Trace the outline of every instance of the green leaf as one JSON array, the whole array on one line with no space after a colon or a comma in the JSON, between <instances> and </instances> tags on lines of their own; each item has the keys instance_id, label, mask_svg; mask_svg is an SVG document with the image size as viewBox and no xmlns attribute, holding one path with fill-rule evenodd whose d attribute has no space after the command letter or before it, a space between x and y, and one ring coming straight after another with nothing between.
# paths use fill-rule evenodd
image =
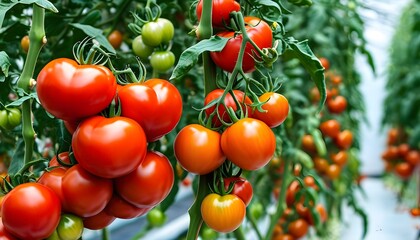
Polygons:
<instances>
[{"instance_id":1,"label":"green leaf","mask_svg":"<svg viewBox=\"0 0 420 240\"><path fill-rule=\"evenodd\" d=\"M69 24L76 28L81 30L86 34L91 37L97 40L102 47L103 45L106 49L107 50L113 54L117 53L116 52L115 50L104 35L103 36L103 31L100 29L92 27L93 26L77 23L73 23Z\"/></svg>"},{"instance_id":2,"label":"green leaf","mask_svg":"<svg viewBox=\"0 0 420 240\"><path fill-rule=\"evenodd\" d=\"M314 54L310 48L307 40L299 42L293 38L289 38L285 40L288 44L290 49L289 52L293 57L298 58L315 83L321 95L321 99L319 103L318 110L320 111L325 103L326 97L326 85L324 75L324 68L318 58Z\"/></svg>"},{"instance_id":3,"label":"green leaf","mask_svg":"<svg viewBox=\"0 0 420 240\"><path fill-rule=\"evenodd\" d=\"M24 95L26 96L21 97L15 101L12 102L6 105L6 107L18 107L22 105L22 103L29 99L34 99L38 102L39 102L36 91L31 93L28 95Z\"/></svg>"},{"instance_id":4,"label":"green leaf","mask_svg":"<svg viewBox=\"0 0 420 240\"><path fill-rule=\"evenodd\" d=\"M194 66L197 62L200 54L206 51L221 51L224 47L229 39L227 38L223 38L216 36L214 36L209 39L206 39L201 41L185 50L181 55L177 65L173 71L172 75L169 80L179 79L188 73Z\"/></svg>"},{"instance_id":5,"label":"green leaf","mask_svg":"<svg viewBox=\"0 0 420 240\"><path fill-rule=\"evenodd\" d=\"M23 139L20 139L17 144L8 170L8 174L12 176L16 174L19 170L23 168L24 164L24 163L25 143L24 143Z\"/></svg>"},{"instance_id":6,"label":"green leaf","mask_svg":"<svg viewBox=\"0 0 420 240\"><path fill-rule=\"evenodd\" d=\"M10 60L6 52L2 51L0 53L0 66L1 72L4 74L0 75L0 82L3 82L8 75L8 71L10 66L11 65Z\"/></svg>"}]
</instances>

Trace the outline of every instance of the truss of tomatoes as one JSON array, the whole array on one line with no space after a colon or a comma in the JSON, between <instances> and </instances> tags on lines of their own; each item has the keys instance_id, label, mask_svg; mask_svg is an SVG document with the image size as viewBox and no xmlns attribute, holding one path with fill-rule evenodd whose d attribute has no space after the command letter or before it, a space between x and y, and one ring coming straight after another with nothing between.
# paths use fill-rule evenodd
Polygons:
<instances>
[{"instance_id":1,"label":"truss of tomatoes","mask_svg":"<svg viewBox=\"0 0 420 240\"><path fill-rule=\"evenodd\" d=\"M168 81L161 79L151 79L144 82L117 86L116 78L107 67L94 65L80 65L70 59L60 58L50 62L40 72L37 79L37 94L43 108L55 117L64 121L72 135L72 153L77 163L70 165L69 152L64 152L50 160L50 170L43 173L36 183L20 184L6 195L2 204L1 217L5 231L20 239L44 239L57 233L62 213L70 214L82 220L84 228L101 229L107 226L117 218L129 219L144 215L163 200L169 193L174 183L174 172L168 158L160 152L147 150L148 143L156 141L171 131L179 122L182 111L182 98L176 87ZM118 96L122 111L120 116L106 117L101 114Z\"/></svg>"}]
</instances>

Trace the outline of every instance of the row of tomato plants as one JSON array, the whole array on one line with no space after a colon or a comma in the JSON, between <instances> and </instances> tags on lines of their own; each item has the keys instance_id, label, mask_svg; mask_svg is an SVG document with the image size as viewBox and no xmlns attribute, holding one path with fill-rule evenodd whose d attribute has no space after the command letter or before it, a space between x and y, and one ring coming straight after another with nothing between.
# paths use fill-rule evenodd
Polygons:
<instances>
[{"instance_id":1,"label":"row of tomato plants","mask_svg":"<svg viewBox=\"0 0 420 240\"><path fill-rule=\"evenodd\" d=\"M3 73L12 81L2 82L5 86L16 86L12 91L7 87L3 106L7 115L22 111L23 125L12 118L2 125L6 151L15 151L4 189L19 193L27 181L47 184L47 176L55 176L55 188L62 207L56 208L51 227L42 229L42 238L48 237L69 215L59 216L60 212L71 213L78 225L93 229L103 229L116 218L131 218L147 214L161 216L173 203L181 181L194 176L195 203L190 208L190 226L186 238L193 239L209 230L202 223L219 233L233 232L236 238L244 238L242 223L247 223L260 239L300 238L306 235L311 224L319 236L331 237L320 224L340 217L340 211L346 200L367 221L354 196L359 174L357 152L357 120L350 112L363 110L361 98L345 98L351 94L358 96L356 83L360 81L357 71L346 66L354 66L354 54L357 47L347 36L364 31L362 22L355 26L344 20L343 15L358 19L355 2L344 4L330 1L314 4L307 13L285 2L201 1L190 6L186 2L166 1L157 5L153 0L137 6L138 14L126 15L135 4L130 1L111 3L108 7L78 3L57 4L58 9L72 21L46 24L54 30L38 59L37 54L45 42L42 18L53 20L56 14L44 14L41 6L55 12L55 7L46 1L33 6L33 20L29 36L30 46L22 74L16 83L8 73L7 63L11 69L19 69L18 59L25 55L25 37L21 48L12 48L6 52L13 60L7 61ZM319 29L331 23L326 30L337 29L347 30L323 42L299 29L299 24L306 25L305 21L320 24L309 29ZM33 232L23 231L31 222L19 222L18 231L6 220L11 218L5 214L6 231L23 238L40 237ZM314 52L323 58L318 59L305 41L299 42L285 33L289 25L293 35L314 40ZM85 205L93 201L85 201L91 192L102 192L101 206ZM6 19L5 32L10 36L23 24ZM49 159L71 150L67 157L57 157L61 166L44 169ZM261 212L271 220L266 233L262 234L259 223ZM38 138L49 144L45 149L33 149L35 127ZM17 14L27 8L23 5L10 6L10 14ZM92 82L91 89L77 89L77 81ZM321 49L344 49L348 49L344 57ZM88 12L76 23L75 9ZM89 186L79 187L76 179L92 182ZM311 1L289 1L297 5L310 5ZM102 47L95 42L80 39L86 35L93 37ZM10 192L4 203L9 207L13 201ZM73 55L78 62L56 57ZM78 194L67 186L71 184L74 189L84 189L84 194ZM220 215L214 215L214 208L223 208ZM112 16L109 21L102 20L102 14ZM325 98L327 107L318 115ZM153 171L149 168L158 162L162 164ZM31 106L36 120L32 127ZM275 206L275 212L264 212L271 206ZM107 39L97 27L106 29ZM33 71L37 81L35 97ZM78 73L66 79L68 71ZM120 35L129 28L132 34ZM132 59L136 54L143 63ZM310 77L316 85L306 83ZM104 50L117 54L110 57ZM309 21L323 16L322 21ZM191 30L195 38L185 34ZM25 142L16 141L16 136Z\"/></svg>"}]
</instances>

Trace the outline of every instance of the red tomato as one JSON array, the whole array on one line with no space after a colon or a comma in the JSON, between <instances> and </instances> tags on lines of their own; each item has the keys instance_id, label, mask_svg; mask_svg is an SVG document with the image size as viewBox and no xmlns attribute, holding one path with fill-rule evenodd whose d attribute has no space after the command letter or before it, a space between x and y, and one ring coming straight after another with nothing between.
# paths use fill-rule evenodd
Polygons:
<instances>
[{"instance_id":1,"label":"red tomato","mask_svg":"<svg viewBox=\"0 0 420 240\"><path fill-rule=\"evenodd\" d=\"M0 220L0 239L3 240L16 240L18 239L4 229L4 227L1 217Z\"/></svg>"},{"instance_id":2,"label":"red tomato","mask_svg":"<svg viewBox=\"0 0 420 240\"><path fill-rule=\"evenodd\" d=\"M406 162L414 166L420 163L420 151L416 150L410 150L405 156L404 158Z\"/></svg>"},{"instance_id":3,"label":"red tomato","mask_svg":"<svg viewBox=\"0 0 420 240\"><path fill-rule=\"evenodd\" d=\"M331 154L330 159L331 157L332 162L340 166L344 166L347 162L348 158L348 155L346 151L342 150L336 153Z\"/></svg>"},{"instance_id":4,"label":"red tomato","mask_svg":"<svg viewBox=\"0 0 420 240\"><path fill-rule=\"evenodd\" d=\"M221 196L215 193L211 193L204 198L201 204L201 212L203 220L209 227L219 232L227 233L233 231L239 227L244 220L246 211L246 207L244 203L240 198L235 195L231 194Z\"/></svg>"},{"instance_id":5,"label":"red tomato","mask_svg":"<svg viewBox=\"0 0 420 240\"><path fill-rule=\"evenodd\" d=\"M266 110L268 112L261 112L256 109L253 113L253 117L260 120L264 122L271 128L277 127L284 122L288 115L289 111L289 104L287 99L281 94L273 92L267 92L260 96L259 99L260 102L267 102L262 105L262 109Z\"/></svg>"},{"instance_id":6,"label":"red tomato","mask_svg":"<svg viewBox=\"0 0 420 240\"><path fill-rule=\"evenodd\" d=\"M412 165L406 162L400 162L395 165L395 173L400 177L403 179L407 179L410 178L413 172L414 168Z\"/></svg>"},{"instance_id":7,"label":"red tomato","mask_svg":"<svg viewBox=\"0 0 420 240\"><path fill-rule=\"evenodd\" d=\"M335 114L339 114L343 112L346 108L347 106L347 101L345 97L341 96L337 96L334 98L329 98L327 101L327 107L330 112Z\"/></svg>"},{"instance_id":8,"label":"red tomato","mask_svg":"<svg viewBox=\"0 0 420 240\"><path fill-rule=\"evenodd\" d=\"M143 159L147 150L147 144L146 137L142 128L137 122L129 118L123 117L117 117L107 118L100 116L94 116L81 122L72 139L72 148L75 156L80 165L86 170L95 175L106 178L116 178L127 174L136 169Z\"/></svg>"},{"instance_id":9,"label":"red tomato","mask_svg":"<svg viewBox=\"0 0 420 240\"><path fill-rule=\"evenodd\" d=\"M68 210L63 194L62 189L62 179L66 172L66 168L62 168L58 167L60 168L55 168L48 171L46 171L42 174L38 180L38 183L46 186L53 190L59 198L61 203L62 208L63 212Z\"/></svg>"},{"instance_id":10,"label":"red tomato","mask_svg":"<svg viewBox=\"0 0 420 240\"><path fill-rule=\"evenodd\" d=\"M306 235L309 229L309 224L303 219L298 219L293 221L289 224L288 229L289 234L290 234L296 238L300 238Z\"/></svg>"},{"instance_id":11,"label":"red tomato","mask_svg":"<svg viewBox=\"0 0 420 240\"><path fill-rule=\"evenodd\" d=\"M317 151L314 140L313 136L309 134L305 134L302 138L301 142L302 146L302 148L306 151L311 153L315 153Z\"/></svg>"},{"instance_id":12,"label":"red tomato","mask_svg":"<svg viewBox=\"0 0 420 240\"><path fill-rule=\"evenodd\" d=\"M123 199L137 207L143 208L152 207L164 200L171 190L174 183L174 171L167 157L160 152L148 151L144 160L138 167L138 168L129 174L121 177L114 180L116 190Z\"/></svg>"},{"instance_id":13,"label":"red tomato","mask_svg":"<svg viewBox=\"0 0 420 240\"><path fill-rule=\"evenodd\" d=\"M177 135L174 141L174 154L180 165L189 172L200 175L204 175L213 171L223 164L226 158L223 153L220 144L221 138L221 134L217 132L204 127L198 124L192 124L184 127Z\"/></svg>"},{"instance_id":14,"label":"red tomato","mask_svg":"<svg viewBox=\"0 0 420 240\"><path fill-rule=\"evenodd\" d=\"M320 57L319 60L321 64L325 69L325 70L329 70L330 66L330 63L328 59L324 57Z\"/></svg>"},{"instance_id":15,"label":"red tomato","mask_svg":"<svg viewBox=\"0 0 420 240\"><path fill-rule=\"evenodd\" d=\"M226 107L221 104L218 108L218 113L224 122L228 123L232 122L225 108L231 107L235 112L239 109L232 95L230 93L225 96L224 102ZM251 115L251 108L250 106L252 103L251 99L247 95L246 97L244 92L240 90L233 90L233 93L238 102L240 102L242 106L241 106L243 111L247 111L249 117ZM224 90L222 89L216 89L207 94L204 100L204 105L207 106L213 101L220 98L223 94ZM220 127L222 124L217 115L217 112L212 118L212 122L214 127ZM205 110L206 116L209 117L216 110L216 105L213 105ZM247 109L244 109L246 105Z\"/></svg>"},{"instance_id":16,"label":"red tomato","mask_svg":"<svg viewBox=\"0 0 420 240\"><path fill-rule=\"evenodd\" d=\"M182 98L177 88L173 84L166 80L160 79L151 79L139 84L130 84L121 88L118 93L120 98L122 109L122 115L136 120L143 128L147 137L147 142L154 142L174 129L180 120L182 113Z\"/></svg>"},{"instance_id":17,"label":"red tomato","mask_svg":"<svg viewBox=\"0 0 420 240\"><path fill-rule=\"evenodd\" d=\"M243 118L229 127L222 133L221 144L222 149L228 159L241 168L245 170L256 170L266 165L271 160L274 155L276 144L275 136L272 130L263 122L259 120L250 118Z\"/></svg>"},{"instance_id":18,"label":"red tomato","mask_svg":"<svg viewBox=\"0 0 420 240\"><path fill-rule=\"evenodd\" d=\"M97 230L102 229L108 226L116 219L115 217L110 215L104 211L102 211L97 214L93 216L87 217L83 219L83 224L85 228L93 230Z\"/></svg>"},{"instance_id":19,"label":"red tomato","mask_svg":"<svg viewBox=\"0 0 420 240\"><path fill-rule=\"evenodd\" d=\"M253 196L253 189L251 184L247 179L240 177L231 177L227 178L224 178L224 182L225 190L229 190L228 189L231 183L234 183L232 192L230 194L236 195L237 196L244 202L246 206L248 206Z\"/></svg>"},{"instance_id":20,"label":"red tomato","mask_svg":"<svg viewBox=\"0 0 420 240\"><path fill-rule=\"evenodd\" d=\"M113 193L113 188L112 181L108 179L98 177L84 170L80 164L78 164L68 169L62 180L62 190L65 201L65 205L69 208L69 212L73 213L81 217L88 217L93 216L99 213L104 209L111 198Z\"/></svg>"},{"instance_id":21,"label":"red tomato","mask_svg":"<svg viewBox=\"0 0 420 240\"><path fill-rule=\"evenodd\" d=\"M60 167L66 169L68 168L68 166L64 166L58 161L60 161L65 164L71 164L71 161L69 157L69 152L62 152L57 155L53 156L48 165L48 167ZM57 158L58 155L58 160Z\"/></svg>"},{"instance_id":22,"label":"red tomato","mask_svg":"<svg viewBox=\"0 0 420 240\"><path fill-rule=\"evenodd\" d=\"M341 167L339 165L335 164L331 164L331 166L330 164L326 170L326 175L332 180L336 179L340 176L341 172Z\"/></svg>"},{"instance_id":23,"label":"red tomato","mask_svg":"<svg viewBox=\"0 0 420 240\"><path fill-rule=\"evenodd\" d=\"M210 52L210 55L215 64L224 70L230 72L232 72L236 64L240 49L242 40L243 38L242 34L237 34L237 32L231 31L225 31L216 34L219 36L225 38L229 38L228 42L223 49L219 52ZM270 27L267 23L260 19L256 17L248 17L243 18L246 25L247 34L254 42L260 49L272 47L272 31ZM258 54L253 46L248 42L246 45L245 52L243 58L242 67L243 71L247 73L251 72L255 70L255 62L254 58L259 58L259 54Z\"/></svg>"},{"instance_id":24,"label":"red tomato","mask_svg":"<svg viewBox=\"0 0 420 240\"><path fill-rule=\"evenodd\" d=\"M17 186L5 196L2 204L1 213L2 222L6 231L20 239L45 239L51 235L59 224L61 211L61 205L59 197L49 188L43 185L36 183L25 183Z\"/></svg>"},{"instance_id":25,"label":"red tomato","mask_svg":"<svg viewBox=\"0 0 420 240\"><path fill-rule=\"evenodd\" d=\"M107 205L104 211L108 214L117 218L128 219L129 219L141 216L147 213L152 208L139 208L129 203L116 194L114 194L111 199L109 203Z\"/></svg>"},{"instance_id":26,"label":"red tomato","mask_svg":"<svg viewBox=\"0 0 420 240\"><path fill-rule=\"evenodd\" d=\"M212 3L212 25L215 27L222 27L230 24L230 19L229 14L234 11L239 12L240 10L240 4L234 0L213 0ZM198 21L200 21L202 12L203 2L204 1L200 0L197 5L196 10L196 15L198 19Z\"/></svg>"},{"instance_id":27,"label":"red tomato","mask_svg":"<svg viewBox=\"0 0 420 240\"><path fill-rule=\"evenodd\" d=\"M351 131L349 130L344 130L340 132L335 139L335 144L341 149L346 149L350 148L353 142L353 135Z\"/></svg>"},{"instance_id":28,"label":"red tomato","mask_svg":"<svg viewBox=\"0 0 420 240\"><path fill-rule=\"evenodd\" d=\"M51 61L41 70L38 76L36 88L38 96L42 106L51 114L60 119L71 121L79 120L89 116L96 115L107 107L111 102L116 92L116 81L115 77L109 69L103 66L95 65L80 65L74 60L64 58L60 58Z\"/></svg>"},{"instance_id":29,"label":"red tomato","mask_svg":"<svg viewBox=\"0 0 420 240\"><path fill-rule=\"evenodd\" d=\"M79 122L80 121L69 121L63 120L63 123L68 132L72 135L76 130L78 126Z\"/></svg>"},{"instance_id":30,"label":"red tomato","mask_svg":"<svg viewBox=\"0 0 420 240\"><path fill-rule=\"evenodd\" d=\"M340 132L341 128L341 127L340 123L336 120L335 119L331 119L321 123L319 128L324 136L327 136L331 138L336 138Z\"/></svg>"}]
</instances>

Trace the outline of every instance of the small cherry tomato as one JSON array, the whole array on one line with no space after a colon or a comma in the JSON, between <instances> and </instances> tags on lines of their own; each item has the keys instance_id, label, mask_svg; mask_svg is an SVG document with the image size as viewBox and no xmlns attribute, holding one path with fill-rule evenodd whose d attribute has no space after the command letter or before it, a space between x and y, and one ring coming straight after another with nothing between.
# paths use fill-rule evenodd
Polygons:
<instances>
[{"instance_id":1,"label":"small cherry tomato","mask_svg":"<svg viewBox=\"0 0 420 240\"><path fill-rule=\"evenodd\" d=\"M165 213L160 210L156 208L154 208L149 212L148 213L146 217L149 224L153 227L159 227L163 225L166 221L166 217Z\"/></svg>"},{"instance_id":2,"label":"small cherry tomato","mask_svg":"<svg viewBox=\"0 0 420 240\"><path fill-rule=\"evenodd\" d=\"M236 177L232 177L224 178L224 182L225 190L228 190L231 183L233 184L233 188L231 193L229 194L233 194L237 196L244 202L247 207L250 202L251 202L253 195L253 189L251 183L246 179L242 177Z\"/></svg>"},{"instance_id":3,"label":"small cherry tomato","mask_svg":"<svg viewBox=\"0 0 420 240\"><path fill-rule=\"evenodd\" d=\"M115 30L111 32L108 37L108 40L113 47L115 49L121 48L120 47L123 41L123 37L122 33L118 30Z\"/></svg>"},{"instance_id":4,"label":"small cherry tomato","mask_svg":"<svg viewBox=\"0 0 420 240\"><path fill-rule=\"evenodd\" d=\"M150 59L150 64L154 70L160 73L164 73L171 69L173 66L175 62L175 56L173 52L169 51L156 51L151 54Z\"/></svg>"},{"instance_id":5,"label":"small cherry tomato","mask_svg":"<svg viewBox=\"0 0 420 240\"><path fill-rule=\"evenodd\" d=\"M153 52L154 48L149 46L145 44L144 43L141 35L135 37L132 42L132 47L134 54L144 60L148 59L149 57Z\"/></svg>"},{"instance_id":6,"label":"small cherry tomato","mask_svg":"<svg viewBox=\"0 0 420 240\"><path fill-rule=\"evenodd\" d=\"M341 130L341 126L339 122L338 121L334 119L330 119L321 123L319 128L324 136L329 136L327 137L333 138L337 137Z\"/></svg>"},{"instance_id":7,"label":"small cherry tomato","mask_svg":"<svg viewBox=\"0 0 420 240\"><path fill-rule=\"evenodd\" d=\"M261 112L256 109L253 113L253 117L260 120L264 122L271 128L277 127L284 122L288 115L289 111L289 104L287 99L281 94L273 92L267 92L260 96L259 99L260 102L266 102L262 105L262 109L267 112Z\"/></svg>"},{"instance_id":8,"label":"small cherry tomato","mask_svg":"<svg viewBox=\"0 0 420 240\"><path fill-rule=\"evenodd\" d=\"M82 218L79 217L75 215L67 213L63 213L61 216L60 221L58 225L56 230L58 235L61 240L70 240L79 239L82 235L84 227Z\"/></svg>"}]
</instances>

